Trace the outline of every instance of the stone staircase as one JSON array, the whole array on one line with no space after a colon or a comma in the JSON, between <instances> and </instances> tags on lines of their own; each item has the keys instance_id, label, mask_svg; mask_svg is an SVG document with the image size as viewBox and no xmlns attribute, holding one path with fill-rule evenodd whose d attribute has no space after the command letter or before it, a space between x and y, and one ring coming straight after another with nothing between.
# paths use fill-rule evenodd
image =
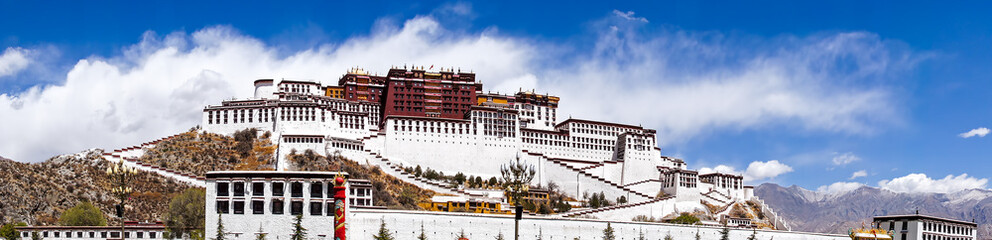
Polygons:
<instances>
[{"instance_id":1,"label":"stone staircase","mask_svg":"<svg viewBox=\"0 0 992 240\"><path fill-rule=\"evenodd\" d=\"M636 195L643 198L648 199L653 199L654 197L631 189L608 180L596 175L594 175L580 169L567 164L558 159L550 158L545 157L543 154L538 153L534 153L527 151L523 151L527 154L533 156L537 156L545 159L558 165L589 178L596 180L614 187L624 192Z\"/></svg>"},{"instance_id":2,"label":"stone staircase","mask_svg":"<svg viewBox=\"0 0 992 240\"><path fill-rule=\"evenodd\" d=\"M342 150L342 155L351 160L363 164L359 160L363 159L368 160L368 163L379 167L385 173L424 189L428 189L441 194L470 197L487 197L484 195L470 193L456 187L451 187L446 184L433 181L424 178L418 177L406 172L400 165L393 162L388 158L382 156L378 153L365 148L363 151ZM374 136L369 138L374 138Z\"/></svg>"},{"instance_id":3,"label":"stone staircase","mask_svg":"<svg viewBox=\"0 0 992 240\"><path fill-rule=\"evenodd\" d=\"M717 205L725 205L729 203L730 201L730 199L721 199L717 197L712 196L712 193L714 193L714 191L712 191L705 193L701 194L704 198L710 200L714 201L718 203ZM725 196L719 195L716 196L724 197Z\"/></svg>"},{"instance_id":4,"label":"stone staircase","mask_svg":"<svg viewBox=\"0 0 992 240\"><path fill-rule=\"evenodd\" d=\"M635 203L621 205L617 205L592 209L585 210L573 212L564 213L559 216L563 217L575 217L584 215L609 211L628 208L635 207L647 204L670 200L676 196L669 196L667 197L652 199Z\"/></svg>"},{"instance_id":5,"label":"stone staircase","mask_svg":"<svg viewBox=\"0 0 992 240\"><path fill-rule=\"evenodd\" d=\"M178 136L178 134L167 137L133 146L102 153L104 159L113 162L122 162L126 166L132 167L138 170L153 173L198 187L206 187L205 177L193 174L157 166L143 162L139 160L144 153L144 149L153 147L160 142Z\"/></svg>"},{"instance_id":6,"label":"stone staircase","mask_svg":"<svg viewBox=\"0 0 992 240\"><path fill-rule=\"evenodd\" d=\"M654 182L660 182L660 180L656 179L647 179L645 180L639 181L623 185L625 186L623 187L633 186L645 183Z\"/></svg>"}]
</instances>

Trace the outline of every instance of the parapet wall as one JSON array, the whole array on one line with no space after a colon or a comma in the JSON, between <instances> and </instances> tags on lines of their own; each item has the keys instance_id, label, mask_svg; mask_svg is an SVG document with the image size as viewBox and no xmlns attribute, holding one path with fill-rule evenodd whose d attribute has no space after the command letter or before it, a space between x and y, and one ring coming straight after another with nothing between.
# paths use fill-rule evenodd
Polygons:
<instances>
[{"instance_id":1,"label":"parapet wall","mask_svg":"<svg viewBox=\"0 0 992 240\"><path fill-rule=\"evenodd\" d=\"M498 234L502 233L505 239L513 239L514 224L513 215L492 215L461 213L360 209L350 209L348 215L348 239L358 240L371 239L378 231L380 224L384 222L395 239L417 239L422 227L428 239L455 239L463 230L468 239L495 239ZM602 239L603 231L609 222L613 228L617 239L636 240L642 231L647 239L661 239L666 235L670 235L676 240L694 240L697 231L703 240L716 240L720 238L721 227L682 225L623 221L608 221L589 219L540 217L526 216L520 222L520 239L538 239L540 234L540 239L559 240L586 239ZM850 237L843 235L767 230L756 230L756 239L765 240L846 240ZM754 232L749 229L731 229L729 239L746 239Z\"/></svg>"}]
</instances>

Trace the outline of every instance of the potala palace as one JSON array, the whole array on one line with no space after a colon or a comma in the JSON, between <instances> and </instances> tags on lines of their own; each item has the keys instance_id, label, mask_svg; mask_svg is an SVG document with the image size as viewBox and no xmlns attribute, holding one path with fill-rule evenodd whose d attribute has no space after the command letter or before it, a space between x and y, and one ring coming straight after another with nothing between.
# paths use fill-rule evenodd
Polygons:
<instances>
[{"instance_id":1,"label":"potala palace","mask_svg":"<svg viewBox=\"0 0 992 240\"><path fill-rule=\"evenodd\" d=\"M293 151L313 150L326 155L338 154L355 161L379 166L388 173L414 184L443 194L472 199L492 198L495 194L473 189L455 189L407 174L401 170L402 166L420 166L451 173L460 172L484 177L500 175L500 166L518 158L536 168L535 187L555 183L568 194L579 199L583 194L603 192L609 199L626 197L628 204L596 209L580 209L553 216L628 221L637 216L664 217L680 212L709 211L715 216L727 216L732 204L746 201L761 202L753 194L753 187L744 185L742 176L718 173L702 174L687 168L683 160L662 155L655 130L633 125L557 116L560 97L528 91L511 94L487 93L474 74L452 69L441 69L435 72L423 67L392 67L385 76L372 75L361 69L351 69L339 79L337 85L326 86L314 81L263 79L254 82L254 97L244 100L230 100L203 109L201 126L204 131L225 134L248 128L272 132L271 140L278 145L276 170L293 170L286 156ZM789 227L762 203L761 214L769 219L768 224L782 231ZM719 206L717 210L707 210L706 205Z\"/></svg>"}]
</instances>

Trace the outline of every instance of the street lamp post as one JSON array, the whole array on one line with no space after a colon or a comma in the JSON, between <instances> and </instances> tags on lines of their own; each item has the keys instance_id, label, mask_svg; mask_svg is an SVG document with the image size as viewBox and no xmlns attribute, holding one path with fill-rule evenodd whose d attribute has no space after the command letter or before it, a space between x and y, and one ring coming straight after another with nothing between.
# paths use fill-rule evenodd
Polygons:
<instances>
[{"instance_id":1,"label":"street lamp post","mask_svg":"<svg viewBox=\"0 0 992 240\"><path fill-rule=\"evenodd\" d=\"M129 187L130 183L137 173L137 170L131 167L124 165L124 161L123 159L118 163L107 168L107 173L111 180L111 192L119 199L120 203L115 209L120 220L121 228L120 237L124 240L125 228L124 210L126 201L133 191L131 187Z\"/></svg>"}]
</instances>

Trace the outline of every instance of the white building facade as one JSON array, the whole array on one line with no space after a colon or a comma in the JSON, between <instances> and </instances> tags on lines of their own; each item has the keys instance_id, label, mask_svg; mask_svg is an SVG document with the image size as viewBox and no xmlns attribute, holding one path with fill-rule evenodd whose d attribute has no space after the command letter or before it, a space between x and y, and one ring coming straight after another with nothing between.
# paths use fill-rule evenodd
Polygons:
<instances>
[{"instance_id":1,"label":"white building facade","mask_svg":"<svg viewBox=\"0 0 992 240\"><path fill-rule=\"evenodd\" d=\"M898 215L880 216L874 217L873 222L878 228L886 230L892 235L892 240L975 240L977 236L977 223L938 217L918 214L910 215Z\"/></svg>"},{"instance_id":2,"label":"white building facade","mask_svg":"<svg viewBox=\"0 0 992 240\"><path fill-rule=\"evenodd\" d=\"M219 220L223 223L226 236L232 239L254 239L263 234L273 239L288 237L292 234L296 215L303 215L302 226L307 229L308 237L312 239L333 239L334 207L334 181L336 177L346 177L347 173L326 172L263 171L216 171L206 173L206 206L205 228L206 236L216 236ZM355 206L372 206L372 188L368 180L357 179L353 182L346 182L345 191L355 198L345 202L345 209Z\"/></svg>"},{"instance_id":3,"label":"white building facade","mask_svg":"<svg viewBox=\"0 0 992 240\"><path fill-rule=\"evenodd\" d=\"M464 104L466 89L472 88L459 81L452 99L460 100L451 108L464 111L464 117L452 117L447 108L448 86L452 84L441 71L439 80L367 76L362 72L348 72L336 86L322 86L317 82L263 79L255 82L256 94L252 99L223 101L221 105L205 107L201 126L204 131L225 134L248 128L272 132L272 141L278 145L276 170L293 170L286 158L289 152L311 150L324 155L338 154L361 163L375 164L385 169L394 166L419 166L449 173L458 173L484 177L499 176L499 167L517 158L537 168L536 185L558 184L567 194L577 198L586 193L602 192L610 199L624 197L633 203L648 201L663 195L675 195L701 209L700 200L719 205L754 197L738 176L732 180L722 175L710 183L687 169L683 160L663 156L658 146L656 130L634 125L570 118L560 121L557 115L559 97L522 91L513 95L483 93L479 82L475 91L473 105ZM436 114L413 115L399 110L436 109L444 106L443 118ZM321 88L344 91L321 94ZM433 76L431 72L421 74L413 71L415 77ZM418 87L424 88L422 95L428 99L418 99ZM345 79L366 79L358 82L350 82ZM679 173L676 179L665 173ZM441 87L424 86L438 82Z\"/></svg>"}]
</instances>

